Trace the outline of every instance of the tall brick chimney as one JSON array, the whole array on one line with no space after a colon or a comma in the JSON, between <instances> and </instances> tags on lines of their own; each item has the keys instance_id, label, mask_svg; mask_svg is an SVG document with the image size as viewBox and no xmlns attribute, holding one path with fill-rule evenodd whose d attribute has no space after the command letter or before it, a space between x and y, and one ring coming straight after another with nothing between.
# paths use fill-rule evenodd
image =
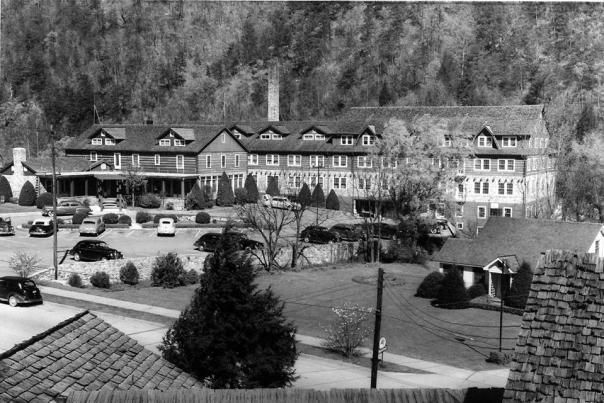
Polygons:
<instances>
[{"instance_id":1,"label":"tall brick chimney","mask_svg":"<svg viewBox=\"0 0 604 403\"><path fill-rule=\"evenodd\" d=\"M279 121L279 72L277 63L273 63L269 68L268 85L268 121Z\"/></svg>"},{"instance_id":2,"label":"tall brick chimney","mask_svg":"<svg viewBox=\"0 0 604 403\"><path fill-rule=\"evenodd\" d=\"M13 148L13 174L18 175L23 175L24 173L23 167L22 163L26 161L26 150L25 148L17 147L18 148Z\"/></svg>"}]
</instances>

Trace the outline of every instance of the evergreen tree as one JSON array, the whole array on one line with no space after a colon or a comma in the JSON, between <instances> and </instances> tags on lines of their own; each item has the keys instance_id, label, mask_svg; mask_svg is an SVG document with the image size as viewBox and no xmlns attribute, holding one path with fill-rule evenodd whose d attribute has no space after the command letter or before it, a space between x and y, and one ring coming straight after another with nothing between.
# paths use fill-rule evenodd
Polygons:
<instances>
[{"instance_id":1,"label":"evergreen tree","mask_svg":"<svg viewBox=\"0 0 604 403\"><path fill-rule=\"evenodd\" d=\"M320 184L317 184L314 189L311 197L312 203L312 205L316 207L318 205L319 207L323 207L325 203L325 197L324 193Z\"/></svg>"},{"instance_id":2,"label":"evergreen tree","mask_svg":"<svg viewBox=\"0 0 604 403\"><path fill-rule=\"evenodd\" d=\"M340 209L340 205L338 197L334 190L332 189L329 194L326 200L326 208L329 209L334 210L338 210Z\"/></svg>"},{"instance_id":3,"label":"evergreen tree","mask_svg":"<svg viewBox=\"0 0 604 403\"><path fill-rule=\"evenodd\" d=\"M35 205L36 201L36 192L34 187L30 181L26 181L23 186L19 195L19 205L24 206L31 206Z\"/></svg>"},{"instance_id":4,"label":"evergreen tree","mask_svg":"<svg viewBox=\"0 0 604 403\"><path fill-rule=\"evenodd\" d=\"M272 196L279 196L280 194L278 182L278 177L274 176L269 176L268 179L268 183L266 191L266 194L268 194Z\"/></svg>"},{"instance_id":5,"label":"evergreen tree","mask_svg":"<svg viewBox=\"0 0 604 403\"><path fill-rule=\"evenodd\" d=\"M509 294L504 301L507 306L523 309L525 308L532 282L533 274L529 263L523 261L513 279Z\"/></svg>"},{"instance_id":6,"label":"evergreen tree","mask_svg":"<svg viewBox=\"0 0 604 403\"><path fill-rule=\"evenodd\" d=\"M312 196L309 188L308 185L304 182L302 187L298 195L298 201L302 207L303 208L312 204Z\"/></svg>"},{"instance_id":7,"label":"evergreen tree","mask_svg":"<svg viewBox=\"0 0 604 403\"><path fill-rule=\"evenodd\" d=\"M455 269L448 269L446 272L441 284L438 294L437 301L440 306L447 309L463 308L469 299L462 276L459 270Z\"/></svg>"},{"instance_id":8,"label":"evergreen tree","mask_svg":"<svg viewBox=\"0 0 604 403\"><path fill-rule=\"evenodd\" d=\"M233 191L231 187L231 182L226 173L224 171L219 181L218 188L216 204L220 206L232 206L234 203L234 196Z\"/></svg>"},{"instance_id":9,"label":"evergreen tree","mask_svg":"<svg viewBox=\"0 0 604 403\"><path fill-rule=\"evenodd\" d=\"M283 317L283 304L270 289L258 290L254 280L256 275L249 259L240 256L224 234L216 251L209 257L203 273L200 278L200 286L196 291L190 304L168 331L160 348L164 358L203 381L207 382L211 388L279 388L291 385L294 378L294 365L297 356L294 325Z\"/></svg>"},{"instance_id":10,"label":"evergreen tree","mask_svg":"<svg viewBox=\"0 0 604 403\"><path fill-rule=\"evenodd\" d=\"M202 209L206 207L206 203L207 201L204 194L199 186L196 182L189 193L187 195L185 202L185 208L192 210Z\"/></svg>"},{"instance_id":11,"label":"evergreen tree","mask_svg":"<svg viewBox=\"0 0 604 403\"><path fill-rule=\"evenodd\" d=\"M247 200L245 200L249 203L256 203L259 199L259 194L255 178L252 174L248 174L245 181L244 187L246 191L247 195Z\"/></svg>"},{"instance_id":12,"label":"evergreen tree","mask_svg":"<svg viewBox=\"0 0 604 403\"><path fill-rule=\"evenodd\" d=\"M4 196L4 202L9 202L10 200L13 196L12 190L10 184L4 175L0 175L0 196Z\"/></svg>"}]
</instances>

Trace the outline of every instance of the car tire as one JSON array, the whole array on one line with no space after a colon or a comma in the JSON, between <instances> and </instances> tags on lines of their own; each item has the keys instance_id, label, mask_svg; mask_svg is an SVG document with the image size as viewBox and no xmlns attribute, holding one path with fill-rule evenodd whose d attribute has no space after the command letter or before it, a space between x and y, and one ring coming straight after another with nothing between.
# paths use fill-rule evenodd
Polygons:
<instances>
[{"instance_id":1,"label":"car tire","mask_svg":"<svg viewBox=\"0 0 604 403\"><path fill-rule=\"evenodd\" d=\"M311 237L307 236L303 238L304 242L308 243L310 242L310 238Z\"/></svg>"},{"instance_id":2,"label":"car tire","mask_svg":"<svg viewBox=\"0 0 604 403\"><path fill-rule=\"evenodd\" d=\"M81 257L79 253L77 252L75 252L73 256L73 259L76 261L80 261L81 259Z\"/></svg>"},{"instance_id":3,"label":"car tire","mask_svg":"<svg viewBox=\"0 0 604 403\"><path fill-rule=\"evenodd\" d=\"M10 295L8 299L8 302L11 307L16 307L18 305L18 301L16 297L14 295Z\"/></svg>"}]
</instances>

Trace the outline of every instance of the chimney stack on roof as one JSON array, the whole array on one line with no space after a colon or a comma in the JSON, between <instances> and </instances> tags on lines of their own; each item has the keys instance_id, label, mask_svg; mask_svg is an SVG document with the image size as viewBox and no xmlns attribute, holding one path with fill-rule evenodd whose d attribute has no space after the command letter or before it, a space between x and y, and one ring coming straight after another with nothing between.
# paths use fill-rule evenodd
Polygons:
<instances>
[{"instance_id":1,"label":"chimney stack on roof","mask_svg":"<svg viewBox=\"0 0 604 403\"><path fill-rule=\"evenodd\" d=\"M278 63L274 63L269 67L268 86L268 121L279 121L279 76Z\"/></svg>"},{"instance_id":2,"label":"chimney stack on roof","mask_svg":"<svg viewBox=\"0 0 604 403\"><path fill-rule=\"evenodd\" d=\"M13 149L13 170L14 174L20 175L24 175L24 171L22 163L26 161L26 148L17 147Z\"/></svg>"}]
</instances>

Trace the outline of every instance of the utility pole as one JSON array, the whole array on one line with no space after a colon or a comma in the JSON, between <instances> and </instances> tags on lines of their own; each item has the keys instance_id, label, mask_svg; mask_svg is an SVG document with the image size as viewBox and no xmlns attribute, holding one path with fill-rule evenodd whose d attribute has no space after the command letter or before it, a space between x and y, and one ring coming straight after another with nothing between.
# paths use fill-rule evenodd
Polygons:
<instances>
[{"instance_id":1,"label":"utility pole","mask_svg":"<svg viewBox=\"0 0 604 403\"><path fill-rule=\"evenodd\" d=\"M503 316L503 299L504 301L503 289L504 275L508 273L507 266L507 259L503 259L502 266L502 272L500 280L500 304L499 327L499 346L498 351L502 353L502 336Z\"/></svg>"},{"instance_id":2,"label":"utility pole","mask_svg":"<svg viewBox=\"0 0 604 403\"><path fill-rule=\"evenodd\" d=\"M316 185L318 186L322 186L320 185L319 184L319 180L320 168L322 168L322 165L318 163L318 159L317 161L317 166L316 164L317 172L317 176ZM316 226L318 226L319 220L319 203L317 199L316 201Z\"/></svg>"},{"instance_id":3,"label":"utility pole","mask_svg":"<svg viewBox=\"0 0 604 403\"><path fill-rule=\"evenodd\" d=\"M375 317L374 335L373 344L372 364L371 369L371 388L375 389L377 385L377 377L379 360L378 356L379 352L380 330L381 324L382 298L383 288L383 275L384 273L382 268L378 268L377 293L377 299Z\"/></svg>"},{"instance_id":4,"label":"utility pole","mask_svg":"<svg viewBox=\"0 0 604 403\"><path fill-rule=\"evenodd\" d=\"M56 162L55 141L54 136L55 134L51 124L50 132L51 148L52 174L52 185L53 207L53 257L54 277L56 281L58 278L58 270L57 247L57 234L58 230L57 215L57 194L56 190L57 185L56 176Z\"/></svg>"}]
</instances>

